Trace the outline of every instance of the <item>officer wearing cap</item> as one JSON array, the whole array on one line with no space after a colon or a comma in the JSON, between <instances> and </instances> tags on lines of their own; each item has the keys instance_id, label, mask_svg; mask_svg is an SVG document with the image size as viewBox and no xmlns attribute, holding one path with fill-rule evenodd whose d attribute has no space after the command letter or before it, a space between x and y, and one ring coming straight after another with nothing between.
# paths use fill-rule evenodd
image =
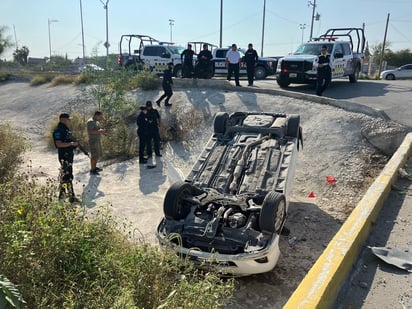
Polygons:
<instances>
[{"instance_id":1,"label":"officer wearing cap","mask_svg":"<svg viewBox=\"0 0 412 309\"><path fill-rule=\"evenodd\" d=\"M156 102L156 104L160 107L161 100L162 101L165 97L165 106L168 107L172 106L172 104L168 102L173 94L172 88L173 82L172 76L173 74L173 64L174 63L170 62L167 65L167 69L163 71L163 76L162 87L164 91L164 93Z\"/></svg>"},{"instance_id":2,"label":"officer wearing cap","mask_svg":"<svg viewBox=\"0 0 412 309\"><path fill-rule=\"evenodd\" d=\"M145 148L147 151L148 139L148 127L149 123L148 119L147 114L148 111L146 106L141 106L139 115L138 115L136 120L137 128L137 134L139 138L139 164L142 164L147 163L147 159L144 156Z\"/></svg>"},{"instance_id":3,"label":"officer wearing cap","mask_svg":"<svg viewBox=\"0 0 412 309\"><path fill-rule=\"evenodd\" d=\"M146 104L148 124L147 128L148 132L147 154L148 154L149 159L152 155L152 142L153 140L155 154L159 157L163 157L162 156L160 152L160 134L159 130L160 122L160 115L157 109L154 109L151 101L147 101Z\"/></svg>"},{"instance_id":4,"label":"officer wearing cap","mask_svg":"<svg viewBox=\"0 0 412 309\"><path fill-rule=\"evenodd\" d=\"M57 126L53 132L53 137L54 143L58 151L58 159L60 163L61 167L60 172L60 183L59 200L63 200L66 195L66 191L69 195L69 200L71 203L80 202L76 197L74 193L72 181L73 181L73 169L74 149L78 146L78 142L73 139L71 130L69 128L71 121L70 115L66 113L62 113L59 117L59 122Z\"/></svg>"},{"instance_id":5,"label":"officer wearing cap","mask_svg":"<svg viewBox=\"0 0 412 309\"><path fill-rule=\"evenodd\" d=\"M317 78L316 93L318 96L322 96L322 94L326 89L330 83L331 81L332 73L330 63L330 56L328 52L327 47L326 45L322 45L321 50L321 54L315 60L315 67L317 67Z\"/></svg>"}]
</instances>

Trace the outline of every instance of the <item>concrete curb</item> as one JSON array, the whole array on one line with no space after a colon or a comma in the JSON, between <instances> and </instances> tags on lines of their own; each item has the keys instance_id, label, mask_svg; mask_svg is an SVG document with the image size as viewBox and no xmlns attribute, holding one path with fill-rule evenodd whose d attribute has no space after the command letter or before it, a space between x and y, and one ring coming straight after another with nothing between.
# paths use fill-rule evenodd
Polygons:
<instances>
[{"instance_id":1,"label":"concrete curb","mask_svg":"<svg viewBox=\"0 0 412 309\"><path fill-rule=\"evenodd\" d=\"M206 88L217 89L227 91L247 92L267 94L278 95L315 102L321 104L326 104L352 112L365 114L377 118L381 118L385 120L390 120L387 114L382 110L375 109L358 103L324 97L320 97L315 95L294 92L281 89L271 89L255 87L237 87L228 81L220 79L174 79L175 87L182 88Z\"/></svg>"},{"instance_id":2,"label":"concrete curb","mask_svg":"<svg viewBox=\"0 0 412 309\"><path fill-rule=\"evenodd\" d=\"M395 182L398 173L398 169L404 165L411 153L412 147L412 133L408 133L401 145L371 186L348 218L297 288L283 308L285 309L308 308L331 308L341 287L358 255L362 245L368 236L370 229L391 189L391 185Z\"/></svg>"}]
</instances>

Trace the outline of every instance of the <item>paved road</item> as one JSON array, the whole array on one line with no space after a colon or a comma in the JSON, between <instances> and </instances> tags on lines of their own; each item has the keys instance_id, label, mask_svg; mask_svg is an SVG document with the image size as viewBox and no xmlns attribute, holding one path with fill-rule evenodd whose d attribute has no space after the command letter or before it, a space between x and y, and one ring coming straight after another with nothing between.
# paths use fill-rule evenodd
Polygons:
<instances>
[{"instance_id":1,"label":"paved road","mask_svg":"<svg viewBox=\"0 0 412 309\"><path fill-rule=\"evenodd\" d=\"M392 120L412 128L412 101L411 97L412 93L412 80L400 80L390 81L382 80L378 81L372 80L361 80L357 83L351 85L347 79L333 81L329 87L324 93L323 96L339 100L344 100L359 103L379 110L383 110ZM309 85L292 85L285 90L292 91L301 93L314 94L314 88ZM268 88L273 87L273 89L281 89L277 84L274 78L272 77L255 83L257 87Z\"/></svg>"}]
</instances>

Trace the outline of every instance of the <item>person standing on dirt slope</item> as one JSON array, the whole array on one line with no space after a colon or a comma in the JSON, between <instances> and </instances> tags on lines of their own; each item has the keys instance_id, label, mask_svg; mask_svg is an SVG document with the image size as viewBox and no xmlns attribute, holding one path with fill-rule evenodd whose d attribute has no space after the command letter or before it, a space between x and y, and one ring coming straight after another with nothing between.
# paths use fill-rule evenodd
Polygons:
<instances>
[{"instance_id":1,"label":"person standing on dirt slope","mask_svg":"<svg viewBox=\"0 0 412 309\"><path fill-rule=\"evenodd\" d=\"M90 173L94 175L99 175L99 172L103 170L97 167L97 161L101 158L103 153L102 150L101 139L101 135L106 133L106 130L101 129L100 123L103 119L103 113L97 110L92 117L87 122L87 130L89 138L90 155L90 159L91 165Z\"/></svg>"},{"instance_id":2,"label":"person standing on dirt slope","mask_svg":"<svg viewBox=\"0 0 412 309\"><path fill-rule=\"evenodd\" d=\"M330 56L327 50L327 46L323 45L321 48L321 54L315 60L314 66L317 67L317 78L316 93L318 96L322 96L322 94L326 89L330 83L331 81L332 73L330 63Z\"/></svg>"},{"instance_id":3,"label":"person standing on dirt slope","mask_svg":"<svg viewBox=\"0 0 412 309\"><path fill-rule=\"evenodd\" d=\"M69 127L71 122L70 115L66 113L62 113L59 117L59 122L57 126L53 132L53 137L54 143L58 151L58 159L61 165L60 172L60 179L59 200L62 201L66 196L66 191L69 195L69 201L72 203L79 203L80 201L75 195L73 188L73 169L74 149L78 146L78 142L73 140L72 133Z\"/></svg>"},{"instance_id":4,"label":"person standing on dirt slope","mask_svg":"<svg viewBox=\"0 0 412 309\"><path fill-rule=\"evenodd\" d=\"M154 150L157 157L162 157L161 153L160 152L160 134L159 130L160 122L160 115L157 109L152 108L152 102L147 100L146 104L148 124L148 135L147 152L149 159L152 157L152 140L154 145Z\"/></svg>"},{"instance_id":5,"label":"person standing on dirt slope","mask_svg":"<svg viewBox=\"0 0 412 309\"><path fill-rule=\"evenodd\" d=\"M165 107L169 107L173 105L168 103L173 93L172 89L173 81L172 77L173 73L173 63L169 61L168 65L168 69L164 70L162 86L164 91L164 93L156 102L156 103L160 108L160 104L163 99L166 98L165 103Z\"/></svg>"},{"instance_id":6,"label":"person standing on dirt slope","mask_svg":"<svg viewBox=\"0 0 412 309\"><path fill-rule=\"evenodd\" d=\"M192 49L192 45L190 44L188 44L187 49L184 50L181 55L181 61L183 64L182 72L183 78L190 78L193 73L193 60L194 52Z\"/></svg>"},{"instance_id":7,"label":"person standing on dirt slope","mask_svg":"<svg viewBox=\"0 0 412 309\"><path fill-rule=\"evenodd\" d=\"M142 164L147 163L147 159L144 157L144 153L147 148L148 148L148 144L149 138L148 140L149 132L149 121L147 115L148 111L146 106L143 106L139 108L141 110L138 116L136 121L137 123L137 134L139 138L139 164Z\"/></svg>"}]
</instances>

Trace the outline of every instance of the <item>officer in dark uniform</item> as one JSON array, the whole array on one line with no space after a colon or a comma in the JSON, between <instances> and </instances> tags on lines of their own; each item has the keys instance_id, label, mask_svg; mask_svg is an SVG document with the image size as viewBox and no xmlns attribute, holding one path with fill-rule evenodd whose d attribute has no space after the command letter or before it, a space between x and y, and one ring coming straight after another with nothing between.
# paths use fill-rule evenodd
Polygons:
<instances>
[{"instance_id":1,"label":"officer in dark uniform","mask_svg":"<svg viewBox=\"0 0 412 309\"><path fill-rule=\"evenodd\" d=\"M148 113L146 106L143 106L139 109L141 110L137 118L137 128L138 126L137 132L139 139L139 163L142 164L146 163L147 161L144 156L145 149L147 149L149 132L148 129L149 121L147 115L147 111Z\"/></svg>"},{"instance_id":2,"label":"officer in dark uniform","mask_svg":"<svg viewBox=\"0 0 412 309\"><path fill-rule=\"evenodd\" d=\"M208 44L204 44L203 46L203 50L197 55L198 63L196 69L197 77L202 78L211 78L212 74L211 59L213 58L212 54L210 50L208 50Z\"/></svg>"},{"instance_id":3,"label":"officer in dark uniform","mask_svg":"<svg viewBox=\"0 0 412 309\"><path fill-rule=\"evenodd\" d=\"M183 77L188 78L190 78L193 72L193 60L194 52L192 49L192 45L190 44L189 43L187 49L184 50L181 55L181 60L183 64L182 73Z\"/></svg>"},{"instance_id":4,"label":"officer in dark uniform","mask_svg":"<svg viewBox=\"0 0 412 309\"><path fill-rule=\"evenodd\" d=\"M160 134L159 130L160 120L160 115L157 109L152 108L152 102L147 100L146 105L147 112L146 116L148 120L148 135L147 152L149 159L152 155L152 140L154 145L154 150L157 157L162 157L161 153L160 152Z\"/></svg>"},{"instance_id":5,"label":"officer in dark uniform","mask_svg":"<svg viewBox=\"0 0 412 309\"><path fill-rule=\"evenodd\" d=\"M173 74L173 63L171 62L166 65L168 66L166 70L164 70L163 75L162 88L163 86L164 93L156 102L156 103L160 108L160 104L163 99L166 98L165 103L165 107L169 107L173 105L168 102L173 94L172 88L173 82L172 76Z\"/></svg>"},{"instance_id":6,"label":"officer in dark uniform","mask_svg":"<svg viewBox=\"0 0 412 309\"><path fill-rule=\"evenodd\" d=\"M78 142L73 140L72 134L69 128L70 120L71 120L70 115L66 113L62 113L59 117L59 123L55 129L53 133L53 137L55 145L58 150L58 159L60 163L61 167L60 172L60 182L59 201L65 198L67 192L69 196L69 200L71 203L80 202L80 200L76 198L73 188L73 167L74 151L78 145Z\"/></svg>"},{"instance_id":7,"label":"officer in dark uniform","mask_svg":"<svg viewBox=\"0 0 412 309\"><path fill-rule=\"evenodd\" d=\"M330 60L330 56L327 50L327 46L323 45L321 49L321 53L317 58L317 79L316 94L320 97L326 88L327 88L331 81L332 73Z\"/></svg>"},{"instance_id":8,"label":"officer in dark uniform","mask_svg":"<svg viewBox=\"0 0 412 309\"><path fill-rule=\"evenodd\" d=\"M248 44L248 49L246 50L244 58L244 62L246 63L247 71L248 82L248 86L253 86L254 75L254 71L256 66L258 62L258 56L257 52L253 48L252 42Z\"/></svg>"}]
</instances>

